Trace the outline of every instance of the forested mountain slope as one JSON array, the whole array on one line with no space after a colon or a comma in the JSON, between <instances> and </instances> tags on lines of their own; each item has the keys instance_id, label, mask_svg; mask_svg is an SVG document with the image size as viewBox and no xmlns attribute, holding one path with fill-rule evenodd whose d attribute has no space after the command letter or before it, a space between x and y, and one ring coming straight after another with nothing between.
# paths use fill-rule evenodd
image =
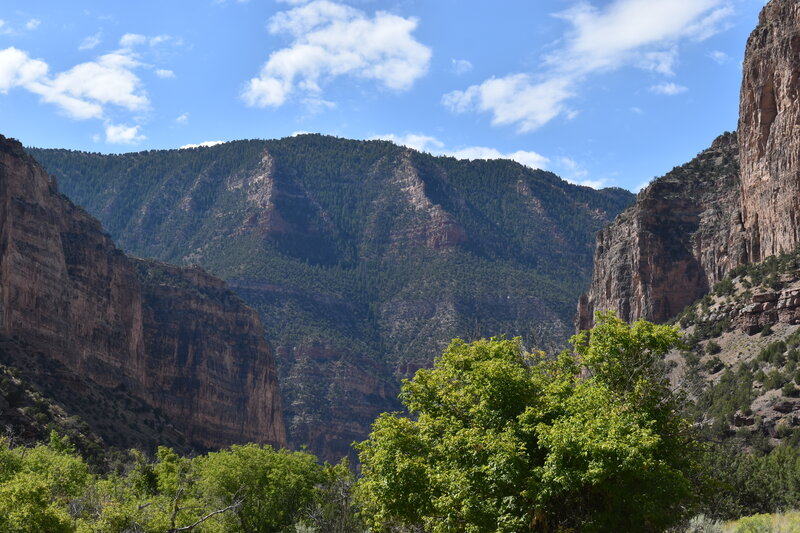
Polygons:
<instances>
[{"instance_id":1,"label":"forested mountain slope","mask_svg":"<svg viewBox=\"0 0 800 533\"><path fill-rule=\"evenodd\" d=\"M469 339L500 334L521 335L526 344L548 348L561 347L570 334L574 302L589 282L594 234L634 199L631 193L618 189L595 190L568 184L549 172L530 169L510 161L465 161L422 154L384 141L354 141L317 135L304 135L273 141L238 141L207 148L106 155L60 150L28 149L58 181L65 194L99 218L125 251L180 264L199 264L222 278L260 312L279 362L290 439L330 458L345 453L353 440L363 438L378 412L395 409L399 379L424 366L456 335Z\"/></svg>"}]
</instances>

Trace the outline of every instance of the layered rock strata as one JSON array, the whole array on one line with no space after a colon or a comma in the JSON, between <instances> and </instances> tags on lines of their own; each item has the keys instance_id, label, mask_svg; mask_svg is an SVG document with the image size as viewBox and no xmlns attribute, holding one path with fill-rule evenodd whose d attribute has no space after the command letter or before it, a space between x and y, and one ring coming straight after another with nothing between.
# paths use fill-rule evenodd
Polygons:
<instances>
[{"instance_id":1,"label":"layered rock strata","mask_svg":"<svg viewBox=\"0 0 800 533\"><path fill-rule=\"evenodd\" d=\"M689 163L656 180L639 193L636 203L623 212L608 226L598 233L592 282L589 291L580 299L576 324L579 329L590 329L595 311L611 310L628 322L643 318L657 322L668 320L705 293L732 268L742 263L744 258L741 218L739 207L738 145L736 134L726 134L716 139L710 148L701 153Z\"/></svg>"},{"instance_id":2,"label":"layered rock strata","mask_svg":"<svg viewBox=\"0 0 800 533\"><path fill-rule=\"evenodd\" d=\"M705 177L695 172L673 173L655 182L639 195L639 201L598 236L594 276L591 289L580 301L577 322L579 328L591 327L593 310L611 309L629 321L641 318L660 321L668 319L702 294L736 264L757 263L769 257L796 249L800 243L800 53L800 4L793 0L772 0L763 8L758 25L748 40L743 68L738 135L740 174L737 179L728 163L703 170ZM698 159L729 161L733 152L716 154L712 151L701 154ZM712 209L717 212L710 224L708 215ZM696 160L683 168L690 171Z\"/></svg>"},{"instance_id":3,"label":"layered rock strata","mask_svg":"<svg viewBox=\"0 0 800 533\"><path fill-rule=\"evenodd\" d=\"M739 137L741 146L742 217L746 233L747 259L752 262L758 262L770 256L795 249L800 243L800 122L800 4L792 0L773 0L760 13L759 24L748 40L744 62L740 106Z\"/></svg>"},{"instance_id":4,"label":"layered rock strata","mask_svg":"<svg viewBox=\"0 0 800 533\"><path fill-rule=\"evenodd\" d=\"M200 447L216 447L247 441L285 445L285 438L274 361L257 314L226 289L223 282L197 269L183 269L159 263L131 259L117 249L96 220L58 193L55 181L13 140L0 136L0 336L26 347L10 362L23 367L26 362L19 354L28 353L57 365L91 387L126 390L146 404L161 411L190 443ZM110 413L108 424L117 423Z\"/></svg>"},{"instance_id":5,"label":"layered rock strata","mask_svg":"<svg viewBox=\"0 0 800 533\"><path fill-rule=\"evenodd\" d=\"M569 184L552 174L507 161L467 161L424 154L383 141L357 141L311 134L276 140L235 141L207 148L106 155L60 150L28 149L59 180L64 191L101 220L119 245L136 254L179 264L198 263L221 278L260 313L278 360L284 413L291 445L304 446L331 462L353 452L351 442L365 439L380 412L402 409L397 397L401 379L430 364L454 336L469 340L501 334L522 336L526 345L557 351L570 334L573 304L589 280L595 232L633 201L633 194L619 189L596 190Z\"/></svg>"}]
</instances>

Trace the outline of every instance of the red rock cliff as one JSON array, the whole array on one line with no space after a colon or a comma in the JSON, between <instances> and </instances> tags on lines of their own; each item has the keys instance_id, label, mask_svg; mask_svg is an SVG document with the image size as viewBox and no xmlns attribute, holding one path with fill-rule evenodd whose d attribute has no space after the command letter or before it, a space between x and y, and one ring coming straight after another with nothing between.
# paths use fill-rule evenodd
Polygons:
<instances>
[{"instance_id":1,"label":"red rock cliff","mask_svg":"<svg viewBox=\"0 0 800 533\"><path fill-rule=\"evenodd\" d=\"M159 408L192 445L214 447L249 441L285 445L285 438L274 361L257 314L226 289L223 282L197 269L183 269L159 263L131 259L117 249L96 220L58 193L56 185L16 141L0 136L0 336L21 342L40 357L50 358L83 380L102 387L126 389L152 407Z\"/></svg>"},{"instance_id":2,"label":"red rock cliff","mask_svg":"<svg viewBox=\"0 0 800 533\"><path fill-rule=\"evenodd\" d=\"M658 322L666 321L705 293L733 267L741 263L743 255L739 209L738 148L735 134L727 134L720 137L706 150L689 163L656 180L640 192L636 202L598 234L592 283L588 292L580 299L576 324L579 330L592 327L594 311L613 310L624 320L633 321L642 318Z\"/></svg>"},{"instance_id":3,"label":"red rock cliff","mask_svg":"<svg viewBox=\"0 0 800 533\"><path fill-rule=\"evenodd\" d=\"M800 203L800 90L800 4L794 0L773 0L762 10L758 26L748 40L743 70L743 82L741 92L739 134L741 145L741 167L742 211L749 262L758 262L770 256L794 249L800 244L798 210Z\"/></svg>"},{"instance_id":4,"label":"red rock cliff","mask_svg":"<svg viewBox=\"0 0 800 533\"><path fill-rule=\"evenodd\" d=\"M759 262L771 256L796 249L800 243L800 55L800 4L795 0L772 0L763 8L758 25L748 40L743 68L737 148L730 140L727 149L717 141L710 151L704 152L694 161L654 183L640 194L636 203L598 235L592 286L579 302L577 324L580 329L590 327L594 310L613 310L628 321L643 318L656 321L667 320L704 293L733 267L747 262ZM735 158L738 150L739 173L724 161Z\"/></svg>"}]
</instances>

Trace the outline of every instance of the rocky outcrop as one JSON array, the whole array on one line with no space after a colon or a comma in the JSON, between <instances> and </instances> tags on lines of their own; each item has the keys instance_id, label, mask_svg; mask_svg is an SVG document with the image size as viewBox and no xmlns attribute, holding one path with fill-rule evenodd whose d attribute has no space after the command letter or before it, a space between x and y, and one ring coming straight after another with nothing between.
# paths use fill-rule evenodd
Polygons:
<instances>
[{"instance_id":1,"label":"rocky outcrop","mask_svg":"<svg viewBox=\"0 0 800 533\"><path fill-rule=\"evenodd\" d=\"M748 40L744 63L740 107L739 135L741 146L742 217L746 233L747 259L752 262L758 262L770 256L795 249L800 243L800 133L800 4L792 0L773 0L762 10L758 26Z\"/></svg>"},{"instance_id":2,"label":"rocky outcrop","mask_svg":"<svg viewBox=\"0 0 800 533\"><path fill-rule=\"evenodd\" d=\"M420 244L435 250L440 250L456 246L467 241L466 230L456 221L454 216L443 209L441 205L432 202L425 189L425 185L412 161L412 153L408 151L403 154L386 191L381 200L387 203L395 201L399 198L405 208L394 216L403 220L401 224L395 224L390 239L394 248L416 244Z\"/></svg>"},{"instance_id":3,"label":"rocky outcrop","mask_svg":"<svg viewBox=\"0 0 800 533\"><path fill-rule=\"evenodd\" d=\"M197 269L183 269L153 262L131 259L117 249L96 220L58 193L55 181L26 153L18 142L0 136L0 337L16 344L14 350L1 350L8 362L34 373L34 368L60 367L73 392L81 381L91 389L126 390L142 404L161 411L188 443L200 447L216 447L250 441L283 445L285 440L274 362L256 313L225 288L223 282ZM113 441L114 424L125 425L126 416L109 414L104 434ZM56 399L74 398L56 388L50 391Z\"/></svg>"},{"instance_id":4,"label":"rocky outcrop","mask_svg":"<svg viewBox=\"0 0 800 533\"><path fill-rule=\"evenodd\" d=\"M665 189L667 177L657 181L640 194L638 203L599 235L592 289L579 301L578 328L590 327L593 310L612 309L628 320L646 318L657 321L668 319L696 297L702 294L736 264L757 263L800 246L800 44L800 4L792 0L772 0L763 8L758 25L748 40L743 68L738 135L740 168L739 185L733 185L732 167L707 168L707 178L684 176L675 190ZM708 222L709 209L716 209L715 221ZM647 218L653 214L654 227L647 227ZM700 158L727 156L703 153Z\"/></svg>"},{"instance_id":5,"label":"rocky outcrop","mask_svg":"<svg viewBox=\"0 0 800 533\"><path fill-rule=\"evenodd\" d=\"M657 322L668 320L705 293L731 269L744 261L744 251L739 206L738 146L736 134L725 134L689 163L657 179L639 193L636 203L617 217L613 223L598 233L591 287L578 303L577 329L590 329L595 311L611 310L628 322L643 318Z\"/></svg>"}]
</instances>

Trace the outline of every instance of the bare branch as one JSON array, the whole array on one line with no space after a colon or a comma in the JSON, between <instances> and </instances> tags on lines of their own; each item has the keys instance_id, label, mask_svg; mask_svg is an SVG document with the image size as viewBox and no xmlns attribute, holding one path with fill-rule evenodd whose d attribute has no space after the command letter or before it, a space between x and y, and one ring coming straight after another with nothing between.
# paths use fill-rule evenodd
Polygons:
<instances>
[{"instance_id":1,"label":"bare branch","mask_svg":"<svg viewBox=\"0 0 800 533\"><path fill-rule=\"evenodd\" d=\"M213 511L202 517L192 524L190 525L177 528L173 527L164 533L177 533L186 531L190 531L207 520L216 515L224 513L237 508L243 503L243 499L239 499L227 507Z\"/></svg>"}]
</instances>

